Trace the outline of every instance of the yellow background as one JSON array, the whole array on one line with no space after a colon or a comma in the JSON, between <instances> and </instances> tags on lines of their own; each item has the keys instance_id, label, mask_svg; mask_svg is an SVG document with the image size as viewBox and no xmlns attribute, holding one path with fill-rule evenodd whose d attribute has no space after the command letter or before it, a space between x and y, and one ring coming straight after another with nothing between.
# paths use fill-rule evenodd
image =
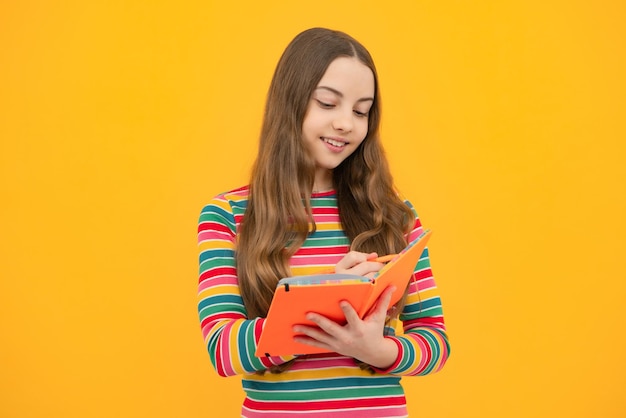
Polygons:
<instances>
[{"instance_id":1,"label":"yellow background","mask_svg":"<svg viewBox=\"0 0 626 418\"><path fill-rule=\"evenodd\" d=\"M196 221L202 205L219 192L244 184L254 157L265 93L280 53L295 34L310 26L325 26L348 31L370 49L379 67L384 107L383 136L398 186L417 208L425 224L436 232L431 243L432 260L442 295L452 346L451 360L439 375L404 379L412 417L619 417L626 412L625 266L626 202L626 6L620 1L456 1L318 2L114 1L27 1L0 3L0 276L0 417L237 417L243 395L237 378L223 379L215 375L203 346L196 314Z\"/></svg>"}]
</instances>

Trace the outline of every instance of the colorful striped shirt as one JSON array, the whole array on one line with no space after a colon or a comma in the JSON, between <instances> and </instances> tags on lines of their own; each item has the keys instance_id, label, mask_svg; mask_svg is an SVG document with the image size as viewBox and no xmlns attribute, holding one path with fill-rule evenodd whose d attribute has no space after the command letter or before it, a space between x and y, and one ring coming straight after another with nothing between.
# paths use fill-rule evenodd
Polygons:
<instances>
[{"instance_id":1,"label":"colorful striped shirt","mask_svg":"<svg viewBox=\"0 0 626 418\"><path fill-rule=\"evenodd\" d=\"M334 353L298 356L287 370L281 373L255 373L290 360L295 357L258 357L254 355L265 318L249 319L240 294L235 263L236 235L247 205L249 189L244 187L216 196L201 212L198 229L199 263L198 309L203 337L213 365L220 376L243 375L242 384L246 395L241 412L243 417L319 417L407 417L406 399L400 381L402 376L430 374L440 370L448 358L449 347L440 300L430 267L428 248L424 251L416 267L405 307L398 320L390 325L390 338L398 344L399 354L395 363L386 370L377 370L373 373L361 369L354 359ZM292 276L315 274L334 266L349 250L349 241L341 227L335 192L315 193L311 198L312 212L316 227L290 261ZM410 237L411 241L424 231L418 217Z\"/></svg>"}]
</instances>

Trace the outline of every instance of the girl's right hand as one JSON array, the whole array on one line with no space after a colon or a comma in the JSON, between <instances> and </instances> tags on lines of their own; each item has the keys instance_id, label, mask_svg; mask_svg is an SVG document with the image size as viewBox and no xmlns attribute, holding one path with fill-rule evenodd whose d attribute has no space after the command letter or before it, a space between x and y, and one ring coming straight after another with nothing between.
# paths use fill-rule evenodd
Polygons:
<instances>
[{"instance_id":1,"label":"girl's right hand","mask_svg":"<svg viewBox=\"0 0 626 418\"><path fill-rule=\"evenodd\" d=\"M335 265L335 273L344 274L352 274L372 278L376 272L378 272L385 264L373 261L367 261L378 257L377 253L365 253L354 251L350 251Z\"/></svg>"}]
</instances>

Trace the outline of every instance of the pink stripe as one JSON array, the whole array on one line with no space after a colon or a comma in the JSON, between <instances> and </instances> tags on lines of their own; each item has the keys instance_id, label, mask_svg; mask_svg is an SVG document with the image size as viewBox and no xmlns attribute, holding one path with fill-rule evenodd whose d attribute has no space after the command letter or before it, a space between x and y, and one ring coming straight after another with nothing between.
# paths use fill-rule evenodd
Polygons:
<instances>
[{"instance_id":1,"label":"pink stripe","mask_svg":"<svg viewBox=\"0 0 626 418\"><path fill-rule=\"evenodd\" d=\"M438 333L437 335L436 333L436 337L439 342L439 346L441 347L441 354L439 363L437 368L436 371L438 371L442 369L446 362L448 357L448 347Z\"/></svg>"},{"instance_id":2,"label":"pink stripe","mask_svg":"<svg viewBox=\"0 0 626 418\"><path fill-rule=\"evenodd\" d=\"M432 277L430 278L417 281L417 285L418 291L426 291L424 290L435 288L436 286L433 278Z\"/></svg>"},{"instance_id":3,"label":"pink stripe","mask_svg":"<svg viewBox=\"0 0 626 418\"><path fill-rule=\"evenodd\" d=\"M296 370L310 370L331 368L342 367L354 367L354 362L352 359L343 357L317 358L311 355L306 362L296 362L291 369Z\"/></svg>"},{"instance_id":4,"label":"pink stripe","mask_svg":"<svg viewBox=\"0 0 626 418\"><path fill-rule=\"evenodd\" d=\"M296 256L292 257L290 261L290 265L294 266L298 266L309 265L314 266L335 265L344 255L331 256L325 255L323 256L299 256L301 257Z\"/></svg>"},{"instance_id":5,"label":"pink stripe","mask_svg":"<svg viewBox=\"0 0 626 418\"><path fill-rule=\"evenodd\" d=\"M346 410L342 411L337 410L297 411L290 412L270 411L257 411L251 410L243 406L242 409L242 416L248 418L287 418L302 417L335 418L367 418L390 417L402 418L408 416L408 412L406 406L394 406L378 408L370 408Z\"/></svg>"},{"instance_id":6,"label":"pink stripe","mask_svg":"<svg viewBox=\"0 0 626 418\"><path fill-rule=\"evenodd\" d=\"M377 418L382 416L387 417L407 417L408 414L406 406L388 406L390 407L359 409L360 410L342 412L339 414L333 414L332 417L354 417L356 416L366 418Z\"/></svg>"},{"instance_id":7,"label":"pink stripe","mask_svg":"<svg viewBox=\"0 0 626 418\"><path fill-rule=\"evenodd\" d=\"M238 322L232 321L224 327L220 336L221 343L220 346L220 355L218 356L221 362L225 375L230 376L235 375L236 373L231 362L230 354L228 349L230 345L230 335L234 324Z\"/></svg>"},{"instance_id":8,"label":"pink stripe","mask_svg":"<svg viewBox=\"0 0 626 418\"><path fill-rule=\"evenodd\" d=\"M237 281L236 276L216 276L218 277L213 277L205 279L199 285L197 290L202 291L206 289L214 286L225 285L237 285Z\"/></svg>"},{"instance_id":9,"label":"pink stripe","mask_svg":"<svg viewBox=\"0 0 626 418\"><path fill-rule=\"evenodd\" d=\"M206 340L207 337L210 333L212 329L213 324L212 323L208 323L201 329L203 337Z\"/></svg>"},{"instance_id":10,"label":"pink stripe","mask_svg":"<svg viewBox=\"0 0 626 418\"><path fill-rule=\"evenodd\" d=\"M419 347L418 353L422 353L419 364L414 367L413 370L416 370L421 373L426 366L430 359L428 355L430 349L427 345L426 341L420 336L415 335L411 335L413 341L415 341Z\"/></svg>"},{"instance_id":11,"label":"pink stripe","mask_svg":"<svg viewBox=\"0 0 626 418\"><path fill-rule=\"evenodd\" d=\"M228 234L228 233L210 230L206 230L198 233L198 241L199 243L204 241L211 240L221 241L229 243L233 242L232 241L232 235Z\"/></svg>"},{"instance_id":12,"label":"pink stripe","mask_svg":"<svg viewBox=\"0 0 626 418\"><path fill-rule=\"evenodd\" d=\"M409 237L409 241L412 241L418 238L424 231L422 227L420 225L419 227L415 229L411 232Z\"/></svg>"},{"instance_id":13,"label":"pink stripe","mask_svg":"<svg viewBox=\"0 0 626 418\"><path fill-rule=\"evenodd\" d=\"M340 219L338 214L323 214L325 215L320 214L316 214L315 217L316 224L325 223L330 223L335 224L338 226L340 222Z\"/></svg>"}]
</instances>

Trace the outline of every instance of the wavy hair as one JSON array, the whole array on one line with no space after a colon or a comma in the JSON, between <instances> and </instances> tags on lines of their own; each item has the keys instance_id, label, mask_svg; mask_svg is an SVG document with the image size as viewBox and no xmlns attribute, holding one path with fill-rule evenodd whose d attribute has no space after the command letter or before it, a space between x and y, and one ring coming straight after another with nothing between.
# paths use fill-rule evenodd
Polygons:
<instances>
[{"instance_id":1,"label":"wavy hair","mask_svg":"<svg viewBox=\"0 0 626 418\"><path fill-rule=\"evenodd\" d=\"M267 97L257 158L252 168L248 203L238 235L236 258L239 287L249 318L266 317L279 278L290 276L289 260L315 228L310 202L314 182L315 162L307 150L302 137L302 125L312 94L331 62L340 57L355 57L373 72L375 83L374 101L369 112L367 136L356 150L333 171L333 180L337 195L341 223L353 250L383 254L397 252L406 246L408 234L414 223L414 215L410 208L398 197L379 136L380 112L380 98L376 68L368 51L357 41L345 33L322 28L312 28L296 36L284 51L275 70Z\"/></svg>"}]
</instances>

